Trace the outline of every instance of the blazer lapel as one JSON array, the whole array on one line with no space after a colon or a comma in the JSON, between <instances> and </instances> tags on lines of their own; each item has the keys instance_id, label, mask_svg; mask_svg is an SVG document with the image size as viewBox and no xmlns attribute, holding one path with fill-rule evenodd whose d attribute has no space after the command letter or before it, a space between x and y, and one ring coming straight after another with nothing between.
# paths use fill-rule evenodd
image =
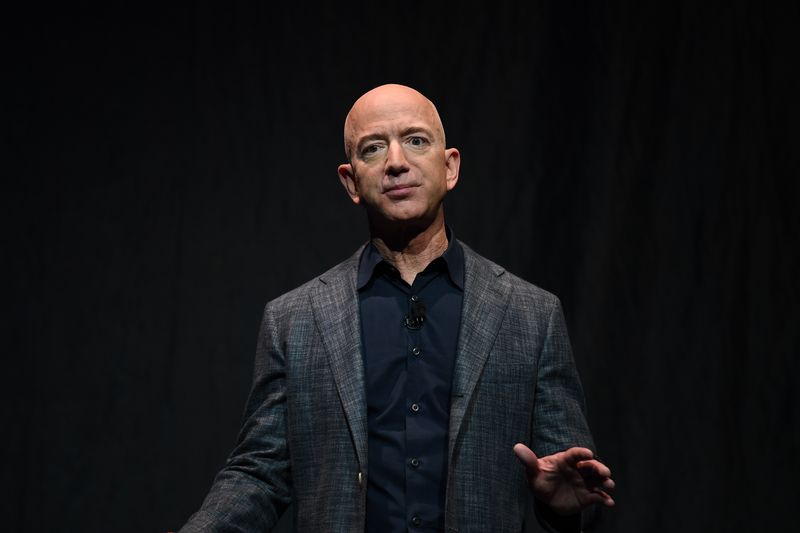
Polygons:
<instances>
[{"instance_id":1,"label":"blazer lapel","mask_svg":"<svg viewBox=\"0 0 800 533\"><path fill-rule=\"evenodd\" d=\"M449 461L452 461L453 451L460 427L471 396L503 320L510 294L510 286L503 277L504 269L482 258L462 243L465 260L465 281L463 306L458 346L453 378L449 428Z\"/></svg>"},{"instance_id":2,"label":"blazer lapel","mask_svg":"<svg viewBox=\"0 0 800 533\"><path fill-rule=\"evenodd\" d=\"M311 295L314 317L328 355L332 372L352 436L361 467L367 469L367 414L364 369L360 329L360 316L356 286L358 263L363 246L351 258L319 278L319 284ZM458 346L453 378L449 428L449 456L452 461L454 445L471 396L502 322L510 295L510 285L503 280L504 269L485 260L462 243L464 251L465 267L464 298Z\"/></svg>"},{"instance_id":3,"label":"blazer lapel","mask_svg":"<svg viewBox=\"0 0 800 533\"><path fill-rule=\"evenodd\" d=\"M319 278L318 290L312 291L312 306L315 319L329 358L330 366L353 439L361 467L366 471L367 463L367 411L365 393L364 368L361 343L359 306L356 285L357 268L363 245L351 258Z\"/></svg>"}]
</instances>

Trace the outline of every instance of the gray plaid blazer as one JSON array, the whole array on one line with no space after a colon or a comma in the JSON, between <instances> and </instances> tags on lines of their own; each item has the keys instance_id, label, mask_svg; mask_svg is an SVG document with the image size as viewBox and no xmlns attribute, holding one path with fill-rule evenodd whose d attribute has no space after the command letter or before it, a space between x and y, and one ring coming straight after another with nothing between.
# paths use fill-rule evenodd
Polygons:
<instances>
[{"instance_id":1,"label":"gray plaid blazer","mask_svg":"<svg viewBox=\"0 0 800 533\"><path fill-rule=\"evenodd\" d=\"M289 503L294 502L294 525L299 532L363 532L369 459L367 455L367 416L356 278L361 248L351 257L319 277L265 305L255 360L253 383L237 445L217 477L200 510L191 517L182 532L270 532ZM445 518L447 531L472 532L520 532L531 502L524 471L512 450L514 443L524 442L542 456L574 446L594 447L584 415L583 397L559 301L555 296L513 275L463 245L465 256L465 283L461 327L453 379L449 427L449 461Z\"/></svg>"}]
</instances>

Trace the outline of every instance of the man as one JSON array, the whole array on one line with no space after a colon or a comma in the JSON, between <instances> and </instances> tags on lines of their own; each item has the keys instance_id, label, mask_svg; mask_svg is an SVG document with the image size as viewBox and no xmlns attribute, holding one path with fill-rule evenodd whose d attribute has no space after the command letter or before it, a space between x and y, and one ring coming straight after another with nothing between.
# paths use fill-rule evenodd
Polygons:
<instances>
[{"instance_id":1,"label":"man","mask_svg":"<svg viewBox=\"0 0 800 533\"><path fill-rule=\"evenodd\" d=\"M371 240L343 264L266 305L256 355L253 384L238 443L203 504L182 531L269 531L291 501L295 504L295 527L300 531L386 532L401 531L520 532L532 499L542 522L559 530L580 530L580 511L593 504L612 506L610 470L593 457L591 437L583 413L583 397L558 299L503 270L457 241L444 223L443 198L458 183L460 154L455 148L446 149L444 131L434 104L415 90L398 85L384 85L359 97L345 120L345 147L349 163L340 166L337 173L351 200L366 210Z\"/></svg>"}]
</instances>

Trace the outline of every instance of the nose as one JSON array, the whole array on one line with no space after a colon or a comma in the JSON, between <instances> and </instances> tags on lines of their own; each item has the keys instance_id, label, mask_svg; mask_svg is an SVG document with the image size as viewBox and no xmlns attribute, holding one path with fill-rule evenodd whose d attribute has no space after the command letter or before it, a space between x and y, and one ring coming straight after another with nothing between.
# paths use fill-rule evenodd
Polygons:
<instances>
[{"instance_id":1,"label":"nose","mask_svg":"<svg viewBox=\"0 0 800 533\"><path fill-rule=\"evenodd\" d=\"M385 163L385 174L391 176L397 176L406 172L410 169L401 143L393 140L388 146L386 162Z\"/></svg>"}]
</instances>

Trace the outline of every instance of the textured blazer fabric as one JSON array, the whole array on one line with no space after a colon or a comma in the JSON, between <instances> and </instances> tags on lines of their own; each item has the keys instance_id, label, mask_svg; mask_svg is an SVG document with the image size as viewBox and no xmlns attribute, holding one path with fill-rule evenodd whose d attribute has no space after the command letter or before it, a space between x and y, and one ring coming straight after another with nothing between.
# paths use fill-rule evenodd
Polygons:
<instances>
[{"instance_id":1,"label":"textured blazer fabric","mask_svg":"<svg viewBox=\"0 0 800 533\"><path fill-rule=\"evenodd\" d=\"M367 452L367 415L356 279L361 248L351 257L319 277L266 304L255 359L253 382L238 442L200 509L180 531L246 532L271 531L286 508L293 501L295 526L298 532L358 532L364 530L367 477L370 473ZM465 287L461 326L452 387L449 429L449 457L445 522L447 531L472 532L520 532L531 502L524 471L511 449L516 442L526 443L540 456L578 445L595 449L584 416L583 395L558 299L475 253L462 243L465 255Z\"/></svg>"}]
</instances>

